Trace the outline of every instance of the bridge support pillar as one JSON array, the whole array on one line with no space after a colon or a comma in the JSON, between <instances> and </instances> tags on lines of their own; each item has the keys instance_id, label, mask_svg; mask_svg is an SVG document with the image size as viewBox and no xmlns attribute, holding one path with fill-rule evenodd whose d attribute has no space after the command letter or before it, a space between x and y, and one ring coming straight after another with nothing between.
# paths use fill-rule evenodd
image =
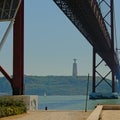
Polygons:
<instances>
[{"instance_id":1,"label":"bridge support pillar","mask_svg":"<svg viewBox=\"0 0 120 120\"><path fill-rule=\"evenodd\" d=\"M92 92L95 93L96 89L95 91L96 86L95 88L96 84L96 53L94 47L93 49L93 77L92 88Z\"/></svg>"},{"instance_id":2,"label":"bridge support pillar","mask_svg":"<svg viewBox=\"0 0 120 120\"><path fill-rule=\"evenodd\" d=\"M112 91L113 93L116 92L115 89L115 78L114 71L112 71Z\"/></svg>"},{"instance_id":3,"label":"bridge support pillar","mask_svg":"<svg viewBox=\"0 0 120 120\"><path fill-rule=\"evenodd\" d=\"M115 69L114 71L115 67L115 63L114 52L114 0L110 0L111 4L110 9L111 7L111 43L112 49L111 47L112 59L112 92L116 92L115 89Z\"/></svg>"},{"instance_id":4,"label":"bridge support pillar","mask_svg":"<svg viewBox=\"0 0 120 120\"><path fill-rule=\"evenodd\" d=\"M16 16L15 21L14 27L13 30L13 76L12 83L13 95L20 95L24 94L23 90L24 86L24 82L23 84L24 78L24 0L22 0L21 4Z\"/></svg>"},{"instance_id":5,"label":"bridge support pillar","mask_svg":"<svg viewBox=\"0 0 120 120\"><path fill-rule=\"evenodd\" d=\"M112 85L111 83L108 83L110 82L106 80L108 79L106 79L111 72L112 74L112 80L113 80L113 76L114 76L112 71L111 70L107 72L109 73L106 73L103 77L102 73L101 75L99 71L98 73L97 67L98 68L104 60L103 59L98 63L96 63L96 57L97 53L95 49L93 47L93 72L92 81L93 79L92 84L92 93L96 93L96 89L104 80L112 89L112 93L114 88L114 84L112 81ZM98 81L98 79L96 82L96 74L102 79Z\"/></svg>"}]
</instances>

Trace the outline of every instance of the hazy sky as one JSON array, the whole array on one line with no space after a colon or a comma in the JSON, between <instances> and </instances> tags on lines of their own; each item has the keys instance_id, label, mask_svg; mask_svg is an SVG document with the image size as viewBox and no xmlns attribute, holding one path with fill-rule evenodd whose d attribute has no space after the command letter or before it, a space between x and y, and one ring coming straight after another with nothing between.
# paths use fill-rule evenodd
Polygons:
<instances>
[{"instance_id":1,"label":"hazy sky","mask_svg":"<svg viewBox=\"0 0 120 120\"><path fill-rule=\"evenodd\" d=\"M78 74L81 75L87 75L89 72L91 76L92 70L92 47L82 35L74 26L63 13L56 5L52 0L25 0L25 50L24 61L25 59L24 66L25 66L24 70L25 74L30 75L72 75L72 69L73 59L76 58L77 60L78 70ZM1 59L0 63L5 69L9 74L12 74L12 32L11 32L0 54L0 59ZM119 14L120 8L120 0L115 0L116 16L117 25L118 41L120 41L119 27L120 25L120 12ZM5 23L0 23L0 26L3 32L6 24L6 22L4 26L3 24ZM118 45L120 49L120 45L118 44ZM103 70L102 68L102 72L104 72Z\"/></svg>"}]
</instances>

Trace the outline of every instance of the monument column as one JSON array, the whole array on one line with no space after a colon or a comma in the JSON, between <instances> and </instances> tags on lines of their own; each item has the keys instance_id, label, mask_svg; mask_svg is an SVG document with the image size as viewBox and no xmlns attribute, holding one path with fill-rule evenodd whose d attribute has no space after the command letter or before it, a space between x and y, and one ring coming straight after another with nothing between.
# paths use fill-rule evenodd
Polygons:
<instances>
[{"instance_id":1,"label":"monument column","mask_svg":"<svg viewBox=\"0 0 120 120\"><path fill-rule=\"evenodd\" d=\"M73 71L72 75L73 77L77 77L77 65L76 60L78 59L72 59L74 60L73 67Z\"/></svg>"}]
</instances>

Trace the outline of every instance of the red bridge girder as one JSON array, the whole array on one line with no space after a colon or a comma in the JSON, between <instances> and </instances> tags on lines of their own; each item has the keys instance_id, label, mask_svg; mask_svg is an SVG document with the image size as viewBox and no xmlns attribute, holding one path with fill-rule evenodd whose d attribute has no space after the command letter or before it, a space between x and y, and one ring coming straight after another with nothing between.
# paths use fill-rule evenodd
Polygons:
<instances>
[{"instance_id":1,"label":"red bridge girder","mask_svg":"<svg viewBox=\"0 0 120 120\"><path fill-rule=\"evenodd\" d=\"M12 82L13 94L16 95L20 95L24 94L24 0L22 0L22 1L16 16L15 19L14 29L12 30L14 30L13 33L13 78Z\"/></svg>"}]
</instances>

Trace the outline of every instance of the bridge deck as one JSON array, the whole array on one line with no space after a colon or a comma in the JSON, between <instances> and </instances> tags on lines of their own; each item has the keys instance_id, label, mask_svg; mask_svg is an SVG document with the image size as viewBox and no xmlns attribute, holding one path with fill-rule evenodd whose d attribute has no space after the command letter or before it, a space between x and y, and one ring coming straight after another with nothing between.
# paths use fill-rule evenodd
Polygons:
<instances>
[{"instance_id":1,"label":"bridge deck","mask_svg":"<svg viewBox=\"0 0 120 120\"><path fill-rule=\"evenodd\" d=\"M113 53L112 52L111 37L109 34L104 21L99 7L96 0L54 0L54 1L65 14L72 22L78 29L87 39L92 46L93 46L96 51L106 63L112 70L113 68L113 54L114 54L115 68L114 67L116 74L118 70L119 70L118 65L119 64L117 56L115 52Z\"/></svg>"},{"instance_id":2,"label":"bridge deck","mask_svg":"<svg viewBox=\"0 0 120 120\"><path fill-rule=\"evenodd\" d=\"M8 21L15 18L17 11L21 2L21 0L1 0L0 3L0 21Z\"/></svg>"}]
</instances>

